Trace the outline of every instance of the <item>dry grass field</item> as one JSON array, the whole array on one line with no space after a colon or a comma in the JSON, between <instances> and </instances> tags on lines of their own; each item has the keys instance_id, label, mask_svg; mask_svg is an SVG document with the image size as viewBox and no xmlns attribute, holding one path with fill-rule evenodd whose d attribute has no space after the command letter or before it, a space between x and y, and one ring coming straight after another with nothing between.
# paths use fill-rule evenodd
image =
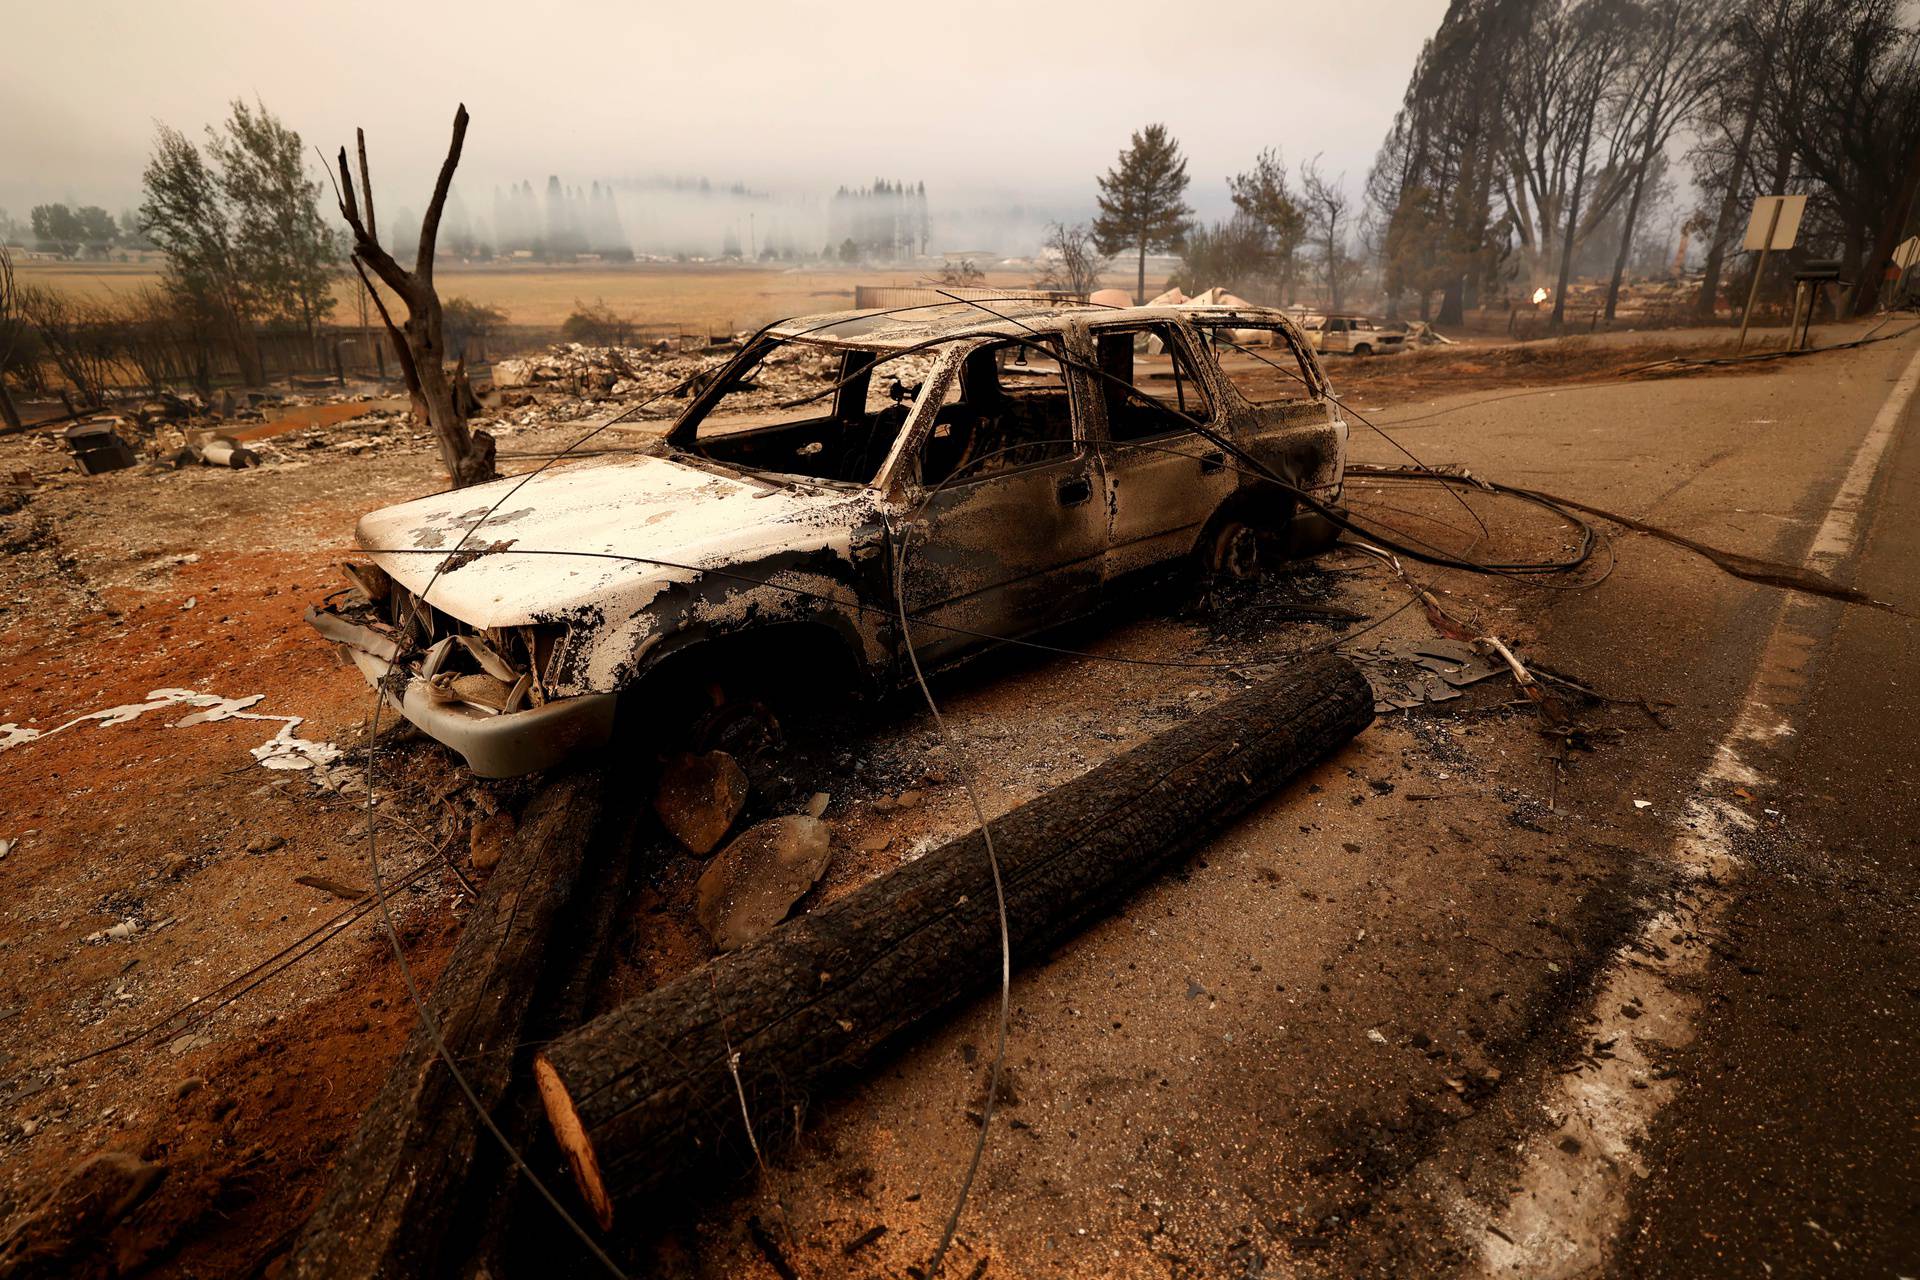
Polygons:
<instances>
[{"instance_id":1,"label":"dry grass field","mask_svg":"<svg viewBox=\"0 0 1920 1280\"><path fill-rule=\"evenodd\" d=\"M477 266L441 265L435 275L443 298L465 297L504 310L511 325L557 328L578 302L602 302L643 326L679 326L688 332L730 332L789 315L851 308L855 285L912 285L920 282L913 270L788 269L708 264L638 264L629 266L488 264ZM94 296L131 292L159 282L158 263L54 263L30 261L16 264L21 281ZM354 318L356 279L348 274L338 288L340 320ZM989 273L989 285L1028 288L1033 280L1023 273Z\"/></svg>"}]
</instances>

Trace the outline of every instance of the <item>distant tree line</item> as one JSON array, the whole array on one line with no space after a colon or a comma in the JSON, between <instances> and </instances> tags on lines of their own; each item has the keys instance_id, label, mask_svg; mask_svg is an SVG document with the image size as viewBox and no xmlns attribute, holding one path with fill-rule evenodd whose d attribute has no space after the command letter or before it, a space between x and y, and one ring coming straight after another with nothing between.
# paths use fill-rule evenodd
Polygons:
<instances>
[{"instance_id":1,"label":"distant tree line","mask_svg":"<svg viewBox=\"0 0 1920 1280\"><path fill-rule=\"evenodd\" d=\"M880 178L870 186L853 189L841 186L829 203L827 247L823 256L836 257L850 263L870 259L892 261L909 258L927 251L931 233L925 182L907 183Z\"/></svg>"},{"instance_id":2,"label":"distant tree line","mask_svg":"<svg viewBox=\"0 0 1920 1280\"><path fill-rule=\"evenodd\" d=\"M498 238L497 251L505 255L524 253L543 261L569 261L587 253L608 261L631 261L635 255L621 220L613 189L594 180L588 190L563 185L556 174L548 178L543 199L537 199L530 181L493 192L493 227ZM464 209L450 202L441 234L448 251L459 256L492 256L475 243Z\"/></svg>"},{"instance_id":3,"label":"distant tree line","mask_svg":"<svg viewBox=\"0 0 1920 1280\"><path fill-rule=\"evenodd\" d=\"M117 218L101 207L90 205L71 207L63 202L34 206L24 229L0 211L0 242L16 244L65 259L106 259L116 250L142 250L154 247L139 229L135 215L126 210Z\"/></svg>"}]
</instances>

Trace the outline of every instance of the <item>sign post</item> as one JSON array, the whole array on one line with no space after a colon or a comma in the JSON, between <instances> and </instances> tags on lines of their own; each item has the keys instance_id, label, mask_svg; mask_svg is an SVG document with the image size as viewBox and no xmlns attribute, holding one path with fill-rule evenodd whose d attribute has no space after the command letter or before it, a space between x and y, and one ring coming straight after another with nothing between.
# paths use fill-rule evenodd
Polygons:
<instances>
[{"instance_id":1,"label":"sign post","mask_svg":"<svg viewBox=\"0 0 1920 1280\"><path fill-rule=\"evenodd\" d=\"M1742 327L1736 352L1743 350L1751 320L1752 312L1769 253L1776 249L1783 250L1791 248L1795 242L1807 199L1806 195L1758 196L1750 218L1742 248L1760 253L1742 316Z\"/></svg>"}]
</instances>

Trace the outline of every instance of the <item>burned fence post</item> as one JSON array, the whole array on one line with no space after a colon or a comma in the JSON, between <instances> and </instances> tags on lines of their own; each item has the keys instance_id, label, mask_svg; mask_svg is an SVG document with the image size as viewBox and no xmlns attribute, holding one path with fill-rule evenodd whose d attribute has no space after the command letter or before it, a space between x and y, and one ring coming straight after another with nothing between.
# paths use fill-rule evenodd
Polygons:
<instances>
[{"instance_id":1,"label":"burned fence post","mask_svg":"<svg viewBox=\"0 0 1920 1280\"><path fill-rule=\"evenodd\" d=\"M953 1001L991 985L999 975L998 915L985 841L977 830L553 1042L536 1059L535 1072L550 1121L596 1219L611 1227L617 1208L663 1190L708 1166L741 1162L750 1151L741 1095L761 1146L791 1130L790 1103ZM1373 694L1349 662L1321 654L1010 812L990 825L1005 888L1013 959L1029 964L1107 910L1155 869L1190 852L1372 721Z\"/></svg>"}]
</instances>

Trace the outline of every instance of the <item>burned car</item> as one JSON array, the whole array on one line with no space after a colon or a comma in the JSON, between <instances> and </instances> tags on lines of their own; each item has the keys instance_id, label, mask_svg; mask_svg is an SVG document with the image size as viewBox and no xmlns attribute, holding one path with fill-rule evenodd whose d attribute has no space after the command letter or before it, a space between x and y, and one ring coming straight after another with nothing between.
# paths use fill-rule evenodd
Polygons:
<instances>
[{"instance_id":1,"label":"burned car","mask_svg":"<svg viewBox=\"0 0 1920 1280\"><path fill-rule=\"evenodd\" d=\"M363 517L356 534L368 562L348 566L354 585L308 615L411 722L461 754L478 775L501 777L544 768L632 729L678 735L694 749L713 745L761 708L755 683L815 688L847 679L880 690L912 680L909 652L926 671L960 662L995 644L1080 618L1146 577L1185 565L1245 578L1274 558L1311 553L1334 538L1348 434L1310 344L1286 315L1258 308L1094 308L1012 301L796 318L766 329L698 388L663 440L639 455L588 459L389 507Z\"/></svg>"}]
</instances>

